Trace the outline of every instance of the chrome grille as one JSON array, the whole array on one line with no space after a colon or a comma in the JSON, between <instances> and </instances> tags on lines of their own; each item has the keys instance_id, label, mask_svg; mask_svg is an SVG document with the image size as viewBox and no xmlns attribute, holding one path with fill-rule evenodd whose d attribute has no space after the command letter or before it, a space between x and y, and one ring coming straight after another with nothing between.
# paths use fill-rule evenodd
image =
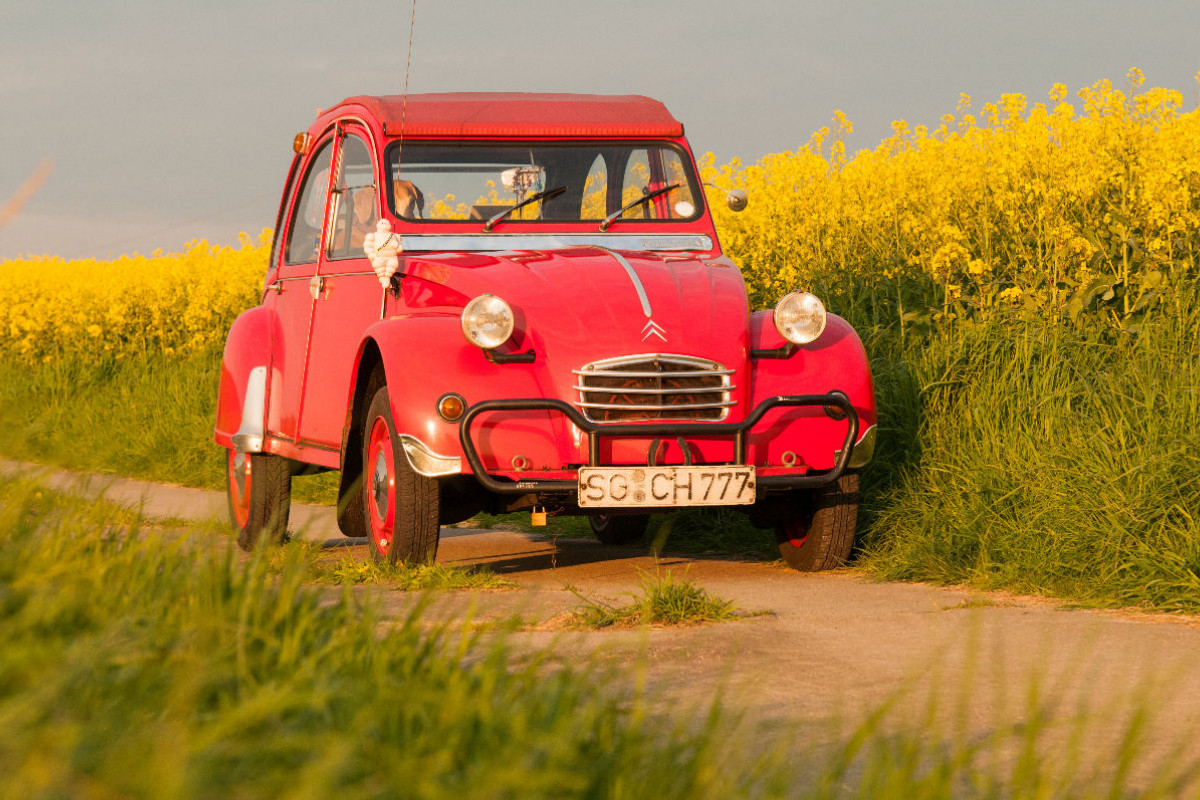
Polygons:
<instances>
[{"instance_id":1,"label":"chrome grille","mask_svg":"<svg viewBox=\"0 0 1200 800\"><path fill-rule=\"evenodd\" d=\"M713 361L678 355L648 354L603 360L573 371L577 378L575 390L579 392L578 405L587 419L597 422L624 422L654 420L723 420L736 401L731 400L731 391L736 388L730 382L732 371Z\"/></svg>"}]
</instances>

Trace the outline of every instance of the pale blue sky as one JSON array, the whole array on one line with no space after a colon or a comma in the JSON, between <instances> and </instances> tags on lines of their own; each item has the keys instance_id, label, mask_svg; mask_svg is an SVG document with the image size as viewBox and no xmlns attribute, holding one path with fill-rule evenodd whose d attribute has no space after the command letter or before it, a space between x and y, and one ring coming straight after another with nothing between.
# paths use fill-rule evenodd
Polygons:
<instances>
[{"instance_id":1,"label":"pale blue sky","mask_svg":"<svg viewBox=\"0 0 1200 800\"><path fill-rule=\"evenodd\" d=\"M1200 67L1200 0L1141 3L1073 0L867 2L679 1L418 0L410 91L496 90L640 93L660 98L682 120L696 153L713 150L720 162L796 148L841 108L856 125L850 149L872 146L889 133L892 119L934 125L965 91L981 102L1015 90L1041 100L1055 81L1076 89L1104 77L1121 84L1130 65L1143 68L1148 84L1180 89L1194 108ZM0 0L0 203L7 199L43 157L54 158L57 170L20 216L0 232L0 259L27 252L89 257L180 246L196 236L224 243L272 224L291 152L291 136L311 123L316 110L353 94L399 93L403 86L410 2L366 2L118 0Z\"/></svg>"}]
</instances>

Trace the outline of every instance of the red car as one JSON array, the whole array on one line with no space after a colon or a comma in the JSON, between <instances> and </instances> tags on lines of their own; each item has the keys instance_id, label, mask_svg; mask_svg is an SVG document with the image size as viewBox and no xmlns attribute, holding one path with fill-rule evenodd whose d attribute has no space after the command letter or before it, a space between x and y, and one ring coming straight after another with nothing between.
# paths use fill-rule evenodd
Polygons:
<instances>
[{"instance_id":1,"label":"red car","mask_svg":"<svg viewBox=\"0 0 1200 800\"><path fill-rule=\"evenodd\" d=\"M854 329L802 290L783 296L773 310L751 312L739 267L723 254L683 127L661 103L645 97L550 94L430 94L350 98L321 113L306 133L299 133L279 212L261 304L240 315L227 335L214 440L227 449L230 514L243 547L286 534L291 476L340 469L338 522L345 535L369 537L376 558L427 562L435 557L440 527L478 514L528 509L587 515L601 542L622 543L641 536L651 512L701 505L743 508L759 526L776 528L783 556L797 569L817 570L843 563L854 541L859 469L872 457L877 415L867 357ZM746 205L745 193L716 191L735 211Z\"/></svg>"}]
</instances>

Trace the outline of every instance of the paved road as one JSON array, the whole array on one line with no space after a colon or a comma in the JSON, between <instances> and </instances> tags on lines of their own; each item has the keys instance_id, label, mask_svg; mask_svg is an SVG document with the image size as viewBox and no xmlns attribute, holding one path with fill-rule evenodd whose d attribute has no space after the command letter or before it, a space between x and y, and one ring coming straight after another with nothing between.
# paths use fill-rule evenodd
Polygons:
<instances>
[{"instance_id":1,"label":"paved road","mask_svg":"<svg viewBox=\"0 0 1200 800\"><path fill-rule=\"evenodd\" d=\"M960 728L971 737L1002 726L1027 724L1035 707L1057 722L1046 746L1067 743L1073 720L1086 715L1085 761L1106 764L1136 707L1153 712L1145 743L1144 774L1181 745L1185 759L1200 759L1200 659L1200 627L1195 619L1072 609L1050 601L911 584L873 582L851 571L806 575L763 563L669 555L655 559L642 548L606 547L594 541L546 538L517 532L445 528L438 562L483 565L521 585L520 591L449 594L438 602L443 613L457 613L471 605L477 615L501 617L519 614L532 624L520 637L536 648L553 643L563 653L594 652L619 667L644 665L647 680L676 706L698 706L719 692L748 719L792 726L818 739L834 720L855 724L886 701L897 700L889 726L923 725L930 697L938 698L937 730L945 737ZM748 611L770 612L732 623L650 631L580 632L563 630L555 621L584 597L616 602L636 588L644 573L669 569ZM141 506L147 515L203 520L226 513L222 493L41 470L44 480L57 487ZM365 545L340 537L329 508L296 504L291 517L296 534L337 546L338 557L366 558ZM384 600L399 613L412 601L397 592ZM12 471L17 465L0 462L0 470Z\"/></svg>"}]
</instances>

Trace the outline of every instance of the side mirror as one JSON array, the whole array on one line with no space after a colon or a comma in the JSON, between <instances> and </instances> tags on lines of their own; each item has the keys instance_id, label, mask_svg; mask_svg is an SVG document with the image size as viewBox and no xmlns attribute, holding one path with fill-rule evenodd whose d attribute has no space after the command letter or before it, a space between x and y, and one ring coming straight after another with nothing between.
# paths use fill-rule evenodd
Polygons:
<instances>
[{"instance_id":1,"label":"side mirror","mask_svg":"<svg viewBox=\"0 0 1200 800\"><path fill-rule=\"evenodd\" d=\"M710 182L705 182L704 185L725 193L729 209L734 212L739 212L745 209L748 204L748 195L744 190L740 189L726 190Z\"/></svg>"}]
</instances>

